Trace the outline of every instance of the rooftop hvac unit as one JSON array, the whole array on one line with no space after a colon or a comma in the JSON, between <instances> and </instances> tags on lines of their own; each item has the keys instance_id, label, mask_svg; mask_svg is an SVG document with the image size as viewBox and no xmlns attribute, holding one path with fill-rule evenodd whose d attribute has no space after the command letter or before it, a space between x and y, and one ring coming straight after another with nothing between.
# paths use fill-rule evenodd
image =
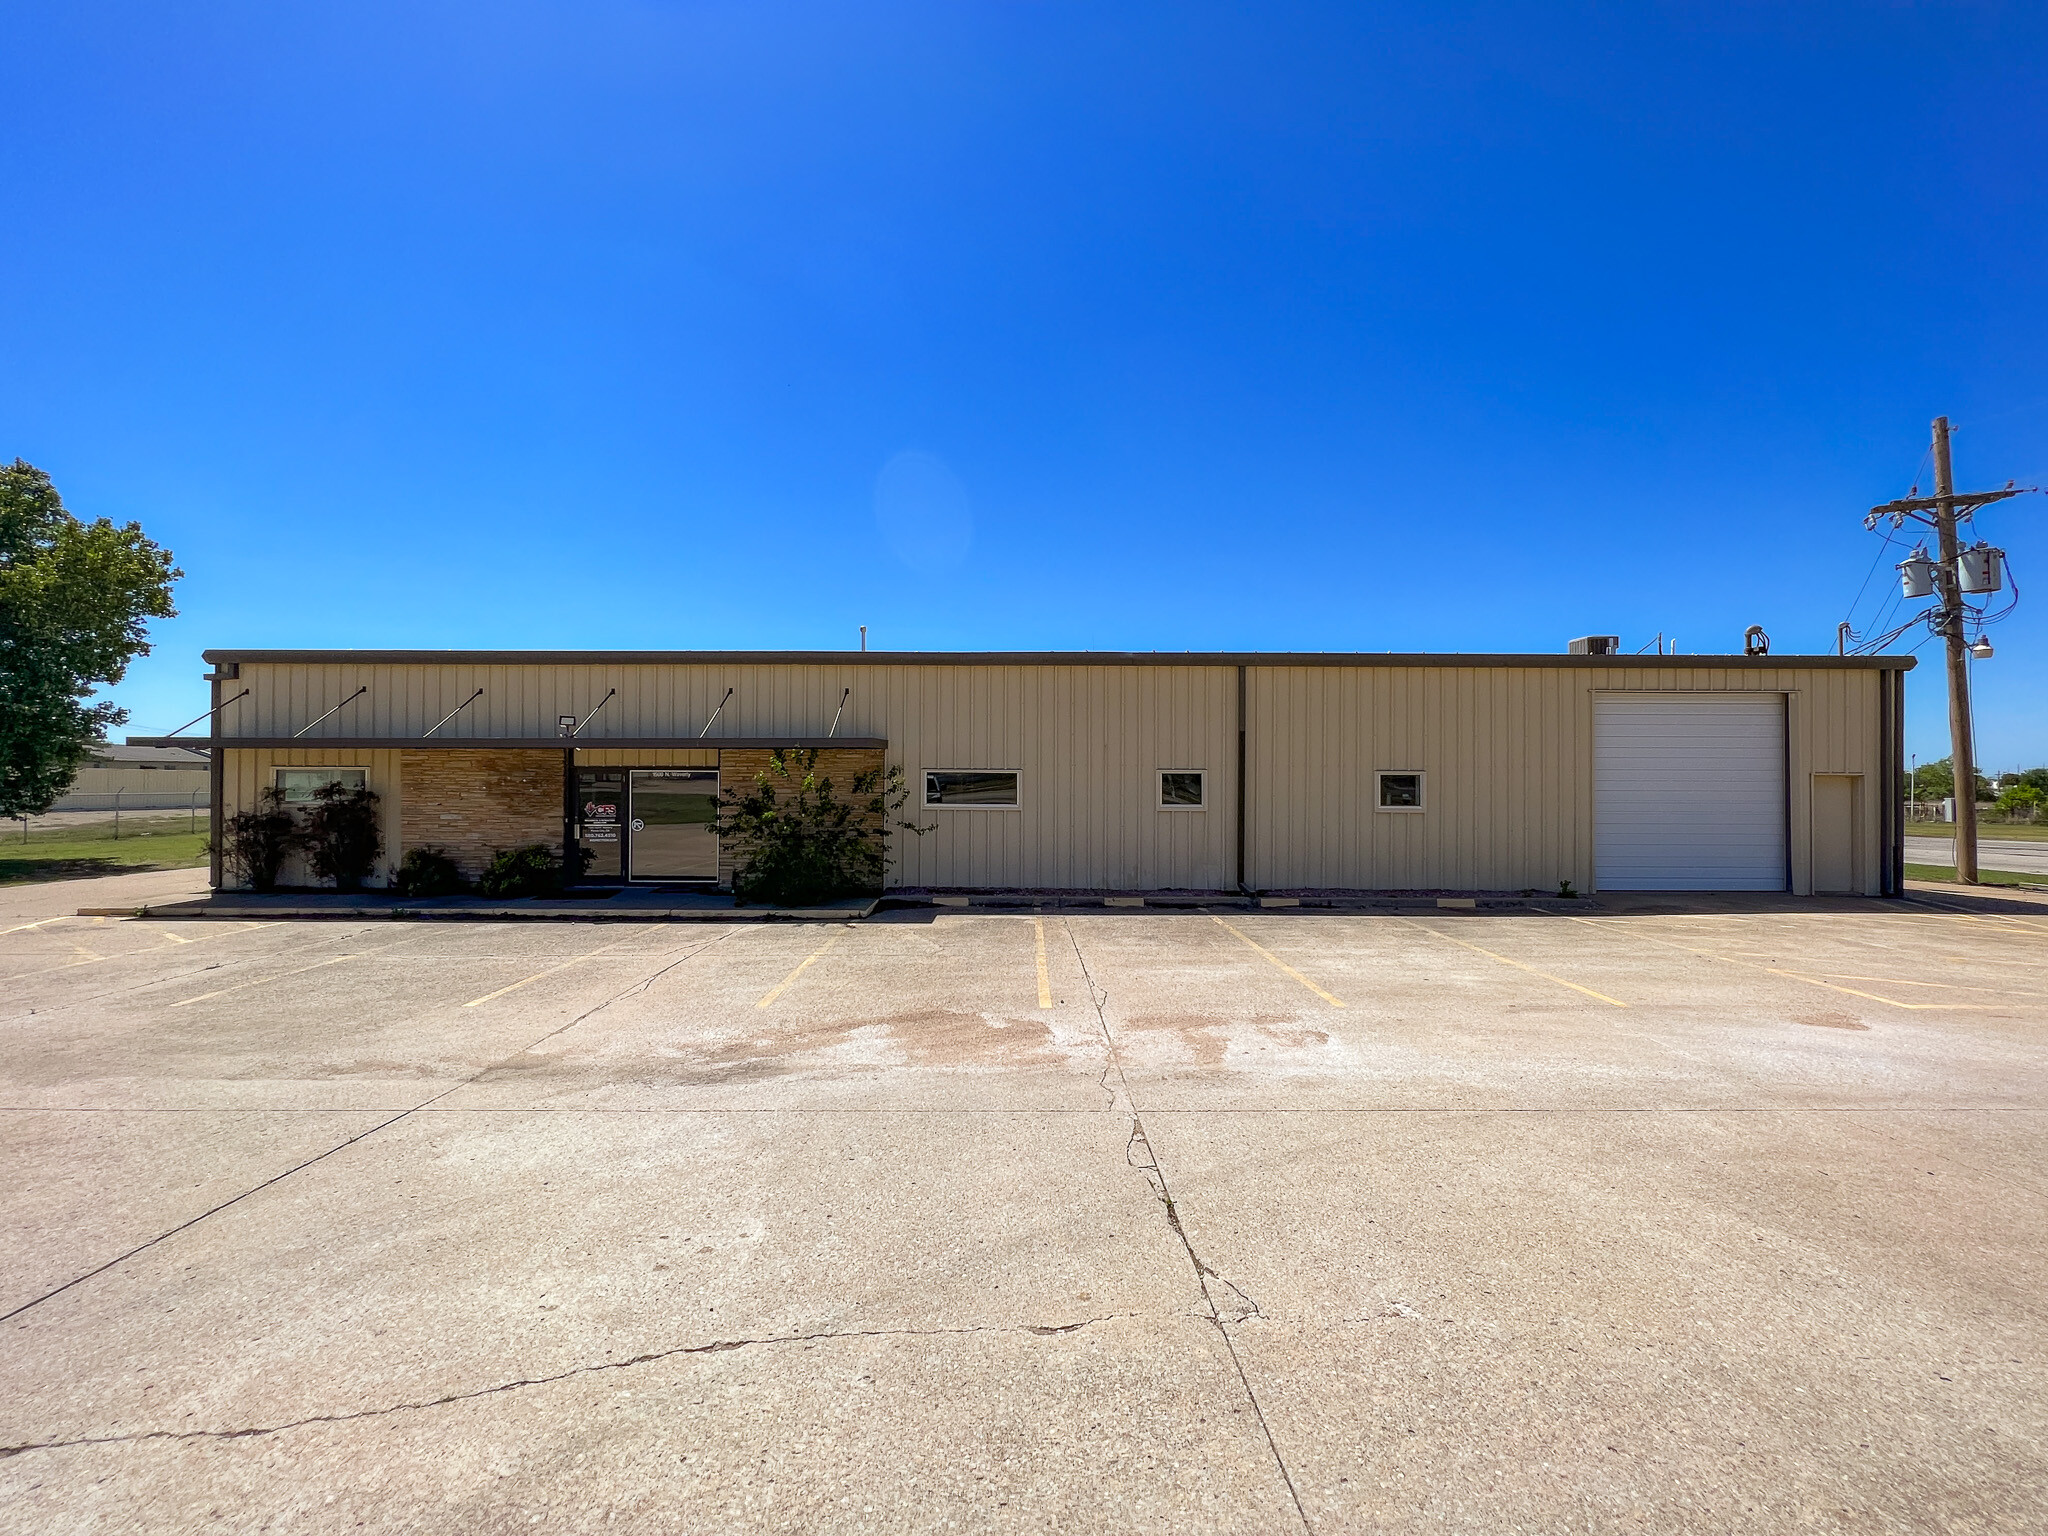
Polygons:
<instances>
[{"instance_id":1,"label":"rooftop hvac unit","mask_svg":"<svg viewBox=\"0 0 2048 1536\"><path fill-rule=\"evenodd\" d=\"M1568 644L1568 654L1579 655L1617 655L1620 651L1620 642L1618 636L1604 635L1594 635L1572 639Z\"/></svg>"},{"instance_id":2,"label":"rooftop hvac unit","mask_svg":"<svg viewBox=\"0 0 2048 1536\"><path fill-rule=\"evenodd\" d=\"M2003 551L1981 540L1975 545L1960 551L1958 557L1961 591L1967 594L1979 594L1995 592L2003 587Z\"/></svg>"},{"instance_id":3,"label":"rooftop hvac unit","mask_svg":"<svg viewBox=\"0 0 2048 1536\"><path fill-rule=\"evenodd\" d=\"M1923 547L1919 547L1898 566L1904 598L1910 600L1933 596L1935 565Z\"/></svg>"}]
</instances>

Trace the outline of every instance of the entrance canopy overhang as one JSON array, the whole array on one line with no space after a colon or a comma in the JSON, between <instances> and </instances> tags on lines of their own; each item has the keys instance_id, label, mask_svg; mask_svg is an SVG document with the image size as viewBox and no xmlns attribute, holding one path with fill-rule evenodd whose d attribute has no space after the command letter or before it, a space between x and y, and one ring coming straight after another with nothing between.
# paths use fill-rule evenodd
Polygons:
<instances>
[{"instance_id":1,"label":"entrance canopy overhang","mask_svg":"<svg viewBox=\"0 0 2048 1536\"><path fill-rule=\"evenodd\" d=\"M624 750L659 749L715 750L720 749L784 750L886 749L888 739L868 736L752 736L748 737L604 736L481 737L477 736L386 737L322 736L229 736L186 738L128 737L127 746L180 746L196 748L401 750L476 749L561 751L581 749Z\"/></svg>"}]
</instances>

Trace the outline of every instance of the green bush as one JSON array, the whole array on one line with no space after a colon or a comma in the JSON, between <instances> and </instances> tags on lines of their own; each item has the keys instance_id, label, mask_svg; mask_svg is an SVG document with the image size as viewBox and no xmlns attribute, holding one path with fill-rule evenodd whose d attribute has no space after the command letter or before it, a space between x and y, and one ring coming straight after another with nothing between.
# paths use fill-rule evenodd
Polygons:
<instances>
[{"instance_id":1,"label":"green bush","mask_svg":"<svg viewBox=\"0 0 2048 1536\"><path fill-rule=\"evenodd\" d=\"M417 847L407 851L393 876L393 888L399 895L423 898L459 894L470 889L468 881L454 861L444 850L431 847Z\"/></svg>"},{"instance_id":2,"label":"green bush","mask_svg":"<svg viewBox=\"0 0 2048 1536\"><path fill-rule=\"evenodd\" d=\"M284 860L302 844L303 836L299 821L285 805L282 790L271 788L261 791L257 809L237 813L224 819L221 852L225 863L238 882L262 893L275 890Z\"/></svg>"},{"instance_id":3,"label":"green bush","mask_svg":"<svg viewBox=\"0 0 2048 1536\"><path fill-rule=\"evenodd\" d=\"M339 891L360 891L365 879L373 872L384 847L377 807L380 798L366 787L350 787L330 782L316 791L314 802L305 814L301 836L312 871L317 877L333 881Z\"/></svg>"},{"instance_id":4,"label":"green bush","mask_svg":"<svg viewBox=\"0 0 2048 1536\"><path fill-rule=\"evenodd\" d=\"M565 883L565 874L559 850L546 844L535 844L496 853L476 884L477 893L493 898L536 897L561 894Z\"/></svg>"},{"instance_id":5,"label":"green bush","mask_svg":"<svg viewBox=\"0 0 2048 1536\"><path fill-rule=\"evenodd\" d=\"M921 835L932 829L894 818L909 795L901 768L870 770L853 778L850 801L839 799L832 781L816 774L816 751L777 751L749 789L730 788L722 793L717 831L733 853L735 903L810 906L849 896L880 893L886 869L886 832L891 826Z\"/></svg>"}]
</instances>

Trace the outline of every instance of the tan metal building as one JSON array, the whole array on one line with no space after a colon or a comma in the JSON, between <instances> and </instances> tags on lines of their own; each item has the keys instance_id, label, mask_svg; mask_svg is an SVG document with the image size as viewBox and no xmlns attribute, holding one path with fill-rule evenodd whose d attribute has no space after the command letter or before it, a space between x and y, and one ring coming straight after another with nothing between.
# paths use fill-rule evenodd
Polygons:
<instances>
[{"instance_id":1,"label":"tan metal building","mask_svg":"<svg viewBox=\"0 0 2048 1536\"><path fill-rule=\"evenodd\" d=\"M474 869L498 847L579 842L594 856L593 879L710 882L730 876L707 822L717 787L750 780L775 747L814 747L837 777L884 763L902 767L914 791L908 813L934 830L891 836L891 887L933 889L1296 891L1361 890L1751 889L1892 894L1900 890L1903 658L1141 653L316 652L209 650L215 824L275 786L295 797L344 774L379 793L391 861L413 846L440 846Z\"/></svg>"}]
</instances>

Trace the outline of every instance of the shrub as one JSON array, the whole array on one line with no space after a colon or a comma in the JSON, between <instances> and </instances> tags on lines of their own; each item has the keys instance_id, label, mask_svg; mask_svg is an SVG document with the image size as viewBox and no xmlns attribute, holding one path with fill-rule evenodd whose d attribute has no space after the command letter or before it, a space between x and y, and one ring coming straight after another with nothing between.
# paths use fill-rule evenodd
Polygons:
<instances>
[{"instance_id":1,"label":"shrub","mask_svg":"<svg viewBox=\"0 0 2048 1536\"><path fill-rule=\"evenodd\" d=\"M496 853L475 885L479 894L495 898L548 896L559 894L565 885L565 873L559 850L546 844L535 844Z\"/></svg>"},{"instance_id":2,"label":"shrub","mask_svg":"<svg viewBox=\"0 0 2048 1536\"><path fill-rule=\"evenodd\" d=\"M832 781L816 774L816 751L777 751L749 789L730 788L722 793L717 833L729 842L735 864L735 902L801 906L881 891L887 863L886 832L893 827L920 835L932 829L895 818L909 795L901 768L870 770L853 778L850 801L839 799Z\"/></svg>"},{"instance_id":3,"label":"shrub","mask_svg":"<svg viewBox=\"0 0 2048 1536\"><path fill-rule=\"evenodd\" d=\"M286 808L282 791L272 787L261 792L257 808L227 817L223 825L222 857L239 882L262 893L275 890L284 860L303 843L303 833L297 818Z\"/></svg>"},{"instance_id":4,"label":"shrub","mask_svg":"<svg viewBox=\"0 0 2048 1536\"><path fill-rule=\"evenodd\" d=\"M400 895L412 897L435 897L462 893L469 889L469 883L451 857L443 850L431 847L417 847L407 851L393 876L393 889Z\"/></svg>"},{"instance_id":5,"label":"shrub","mask_svg":"<svg viewBox=\"0 0 2048 1536\"><path fill-rule=\"evenodd\" d=\"M331 782L316 791L313 805L305 812L302 839L314 875L333 881L338 890L356 891L373 871L384 848L377 807L380 798L366 787L351 787Z\"/></svg>"}]
</instances>

